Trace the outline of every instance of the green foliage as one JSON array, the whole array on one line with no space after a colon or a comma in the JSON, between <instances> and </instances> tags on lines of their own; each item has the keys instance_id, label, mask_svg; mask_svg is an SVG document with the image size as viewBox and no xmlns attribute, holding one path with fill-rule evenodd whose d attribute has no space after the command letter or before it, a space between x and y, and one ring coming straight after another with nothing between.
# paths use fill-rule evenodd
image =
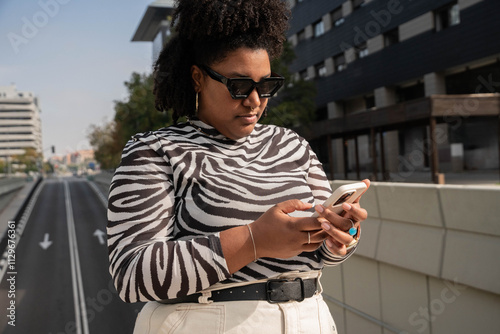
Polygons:
<instances>
[{"instance_id":1,"label":"green foliage","mask_svg":"<svg viewBox=\"0 0 500 334\"><path fill-rule=\"evenodd\" d=\"M116 127L115 129L118 143L122 146L136 133L154 130L170 125L172 121L170 113L163 113L156 110L154 105L153 84L153 76L143 74L133 73L129 82L125 82L125 86L127 87L129 96L128 101L115 101L115 116L114 120Z\"/></svg>"},{"instance_id":2,"label":"green foliage","mask_svg":"<svg viewBox=\"0 0 500 334\"><path fill-rule=\"evenodd\" d=\"M54 166L49 162L44 162L42 166L43 171L46 173L54 173Z\"/></svg>"},{"instance_id":3,"label":"green foliage","mask_svg":"<svg viewBox=\"0 0 500 334\"><path fill-rule=\"evenodd\" d=\"M112 169L117 167L120 161L121 153L123 146L120 147L116 139L115 122L110 122L99 125L91 125L88 137L90 143L94 149L94 155L96 160L101 164L101 168L106 169Z\"/></svg>"},{"instance_id":4,"label":"green foliage","mask_svg":"<svg viewBox=\"0 0 500 334\"><path fill-rule=\"evenodd\" d=\"M39 153L33 148L26 148L24 154L15 156L13 157L14 163L18 165L23 172L28 173L32 171L35 172L39 170L38 165L41 161L42 157L41 153Z\"/></svg>"},{"instance_id":5,"label":"green foliage","mask_svg":"<svg viewBox=\"0 0 500 334\"><path fill-rule=\"evenodd\" d=\"M268 116L262 119L261 123L268 124L273 124L292 128L301 125L308 125L314 120L316 107L314 102L314 98L316 94L316 90L314 82L306 81L301 78L297 80L288 69L289 66L295 58L295 54L290 43L286 42L281 57L272 62L272 66L273 70L285 77L285 84L276 97L270 100L269 107Z\"/></svg>"}]
</instances>

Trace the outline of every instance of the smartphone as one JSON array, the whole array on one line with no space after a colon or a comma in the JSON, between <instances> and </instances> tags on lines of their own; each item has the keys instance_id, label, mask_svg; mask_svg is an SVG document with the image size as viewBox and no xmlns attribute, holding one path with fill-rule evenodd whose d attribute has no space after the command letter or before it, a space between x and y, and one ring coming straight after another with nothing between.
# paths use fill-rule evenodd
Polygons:
<instances>
[{"instance_id":1,"label":"smartphone","mask_svg":"<svg viewBox=\"0 0 500 334\"><path fill-rule=\"evenodd\" d=\"M368 186L363 182L355 182L357 183L346 184L339 187L335 190L332 194L323 204L323 205L339 215L341 215L343 211L342 204L347 202L348 203L352 203L361 196ZM312 217L317 217L319 213L315 212Z\"/></svg>"}]
</instances>

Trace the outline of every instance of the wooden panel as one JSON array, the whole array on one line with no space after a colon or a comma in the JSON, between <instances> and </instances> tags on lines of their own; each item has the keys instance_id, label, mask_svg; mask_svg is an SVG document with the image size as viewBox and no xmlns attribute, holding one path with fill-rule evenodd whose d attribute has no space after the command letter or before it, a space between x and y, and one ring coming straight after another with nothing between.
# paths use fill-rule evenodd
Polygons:
<instances>
[{"instance_id":1,"label":"wooden panel","mask_svg":"<svg viewBox=\"0 0 500 334\"><path fill-rule=\"evenodd\" d=\"M444 117L455 116L465 117L474 116L492 116L500 114L500 95L496 94L477 94L475 95L460 95L438 96L432 98L432 115Z\"/></svg>"}]
</instances>

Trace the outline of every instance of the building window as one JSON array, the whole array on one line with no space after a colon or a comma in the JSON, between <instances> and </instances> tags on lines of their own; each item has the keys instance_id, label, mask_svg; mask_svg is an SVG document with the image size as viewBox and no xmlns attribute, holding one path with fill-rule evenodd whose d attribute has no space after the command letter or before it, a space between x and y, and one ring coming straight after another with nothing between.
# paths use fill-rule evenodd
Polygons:
<instances>
[{"instance_id":1,"label":"building window","mask_svg":"<svg viewBox=\"0 0 500 334\"><path fill-rule=\"evenodd\" d=\"M369 95L364 97L365 102L365 106L367 110L375 107L375 99L374 95Z\"/></svg>"},{"instance_id":2,"label":"building window","mask_svg":"<svg viewBox=\"0 0 500 334\"><path fill-rule=\"evenodd\" d=\"M334 57L334 65L337 72L338 72L342 71L346 69L346 61L345 56L343 53Z\"/></svg>"},{"instance_id":3,"label":"building window","mask_svg":"<svg viewBox=\"0 0 500 334\"><path fill-rule=\"evenodd\" d=\"M449 27L451 27L460 24L460 8L457 3L453 3L447 6L440 9L435 12L435 23L436 31L440 31Z\"/></svg>"},{"instance_id":4,"label":"building window","mask_svg":"<svg viewBox=\"0 0 500 334\"><path fill-rule=\"evenodd\" d=\"M314 36L317 37L318 37L324 34L325 30L324 28L324 24L322 20L315 22L314 25Z\"/></svg>"},{"instance_id":5,"label":"building window","mask_svg":"<svg viewBox=\"0 0 500 334\"><path fill-rule=\"evenodd\" d=\"M366 0L352 0L353 8L355 9L360 7L364 5L365 1Z\"/></svg>"},{"instance_id":6,"label":"building window","mask_svg":"<svg viewBox=\"0 0 500 334\"><path fill-rule=\"evenodd\" d=\"M326 106L321 108L316 109L315 115L315 119L316 121L327 120L328 118L328 109Z\"/></svg>"},{"instance_id":7,"label":"building window","mask_svg":"<svg viewBox=\"0 0 500 334\"><path fill-rule=\"evenodd\" d=\"M345 20L343 16L342 7L338 7L338 8L331 12L331 19L333 23L334 21L334 26L339 26L344 23Z\"/></svg>"},{"instance_id":8,"label":"building window","mask_svg":"<svg viewBox=\"0 0 500 334\"><path fill-rule=\"evenodd\" d=\"M322 77L326 76L327 72L327 70L324 62L318 63L320 64L315 65L316 74L318 77Z\"/></svg>"},{"instance_id":9,"label":"building window","mask_svg":"<svg viewBox=\"0 0 500 334\"><path fill-rule=\"evenodd\" d=\"M397 94L398 103L416 99L425 97L425 90L424 83L422 82L418 82L416 83L411 85L405 86L401 86L396 88L396 96Z\"/></svg>"},{"instance_id":10,"label":"building window","mask_svg":"<svg viewBox=\"0 0 500 334\"><path fill-rule=\"evenodd\" d=\"M299 72L300 78L306 81L310 79L309 78L307 69L303 70Z\"/></svg>"},{"instance_id":11,"label":"building window","mask_svg":"<svg viewBox=\"0 0 500 334\"><path fill-rule=\"evenodd\" d=\"M307 38L306 37L305 29L303 29L297 33L298 39L299 42L303 41Z\"/></svg>"},{"instance_id":12,"label":"building window","mask_svg":"<svg viewBox=\"0 0 500 334\"><path fill-rule=\"evenodd\" d=\"M398 28L396 28L389 31L384 34L384 46L386 47L399 43L399 32Z\"/></svg>"},{"instance_id":13,"label":"building window","mask_svg":"<svg viewBox=\"0 0 500 334\"><path fill-rule=\"evenodd\" d=\"M369 55L369 51L366 43L364 43L362 44L357 46L356 49L357 58L360 59L365 57Z\"/></svg>"}]
</instances>

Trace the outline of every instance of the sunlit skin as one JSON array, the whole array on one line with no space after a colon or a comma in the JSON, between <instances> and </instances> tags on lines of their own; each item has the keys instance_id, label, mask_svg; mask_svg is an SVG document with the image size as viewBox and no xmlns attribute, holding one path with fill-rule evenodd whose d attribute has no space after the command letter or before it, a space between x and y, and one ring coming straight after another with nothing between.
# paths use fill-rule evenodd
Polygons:
<instances>
[{"instance_id":1,"label":"sunlit skin","mask_svg":"<svg viewBox=\"0 0 500 334\"><path fill-rule=\"evenodd\" d=\"M261 116L268 102L268 98L260 98L255 88L247 99L232 99L225 85L212 79L198 67L194 65L191 70L195 89L199 94L198 118L205 123L214 127L222 134L230 139L237 140L250 135ZM228 78L246 77L258 82L271 75L271 70L269 56L266 50L260 49L254 50L247 48L241 48L229 53L222 61L208 65L212 70ZM253 112L250 107L254 108Z\"/></svg>"}]
</instances>

